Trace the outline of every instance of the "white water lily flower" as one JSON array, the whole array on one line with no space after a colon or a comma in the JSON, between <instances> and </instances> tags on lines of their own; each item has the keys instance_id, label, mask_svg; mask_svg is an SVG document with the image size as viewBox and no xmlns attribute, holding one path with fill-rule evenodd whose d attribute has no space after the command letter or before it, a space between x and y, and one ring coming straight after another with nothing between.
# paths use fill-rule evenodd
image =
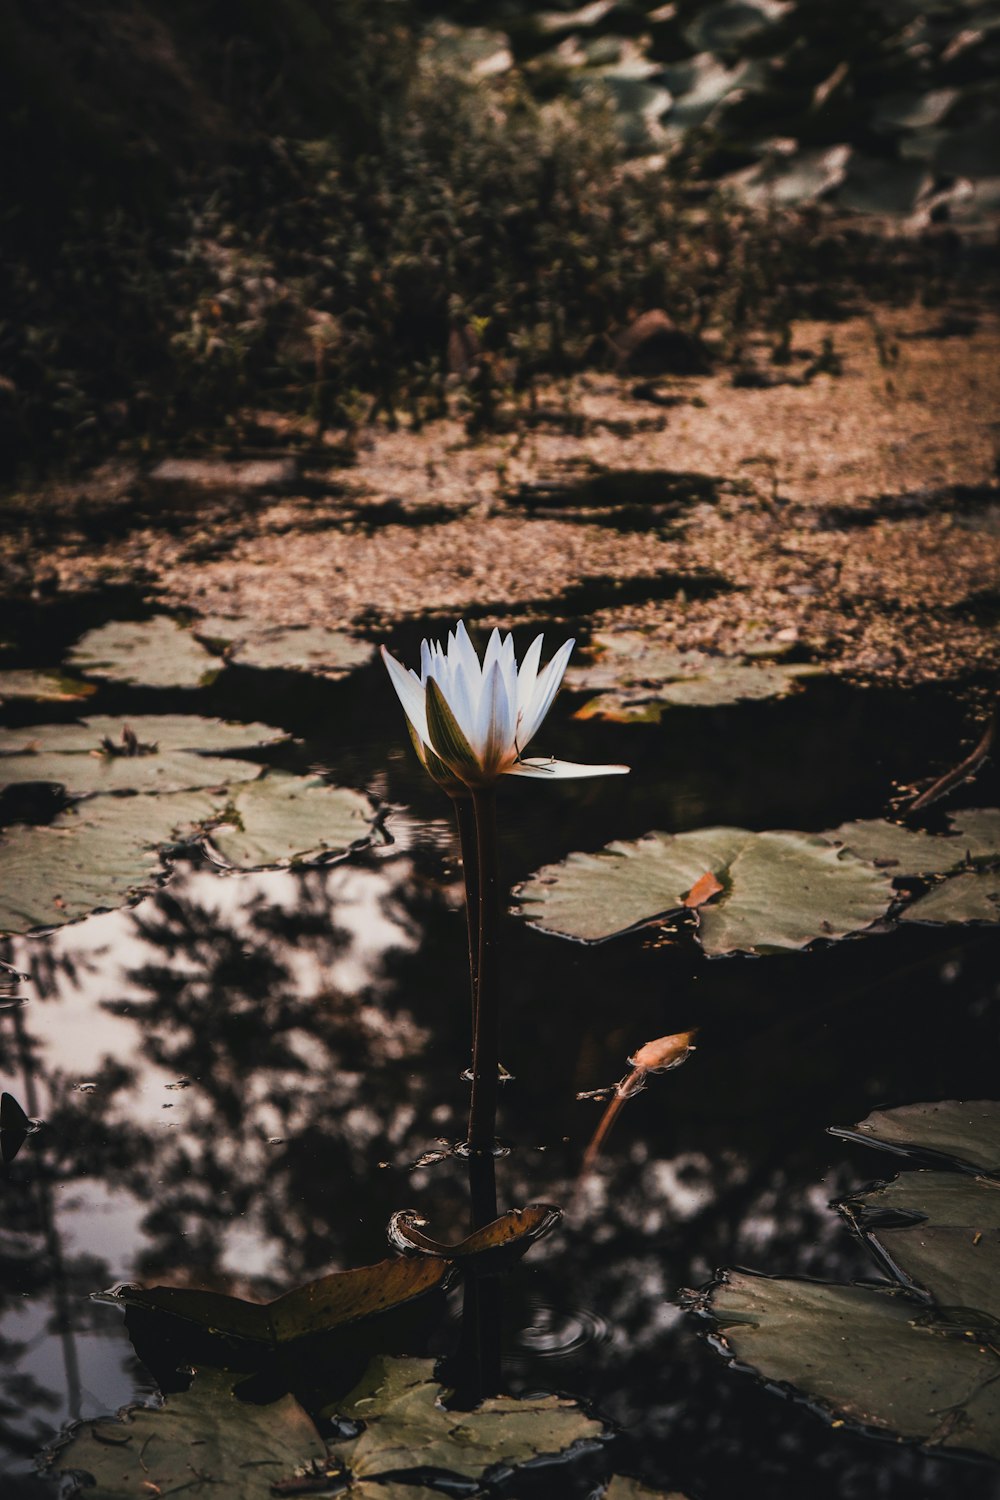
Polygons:
<instances>
[{"instance_id":1,"label":"white water lily flower","mask_svg":"<svg viewBox=\"0 0 1000 1500\"><path fill-rule=\"evenodd\" d=\"M511 634L502 639L498 630L493 631L481 663L462 621L448 636L446 650L437 642L421 642L421 676L405 668L382 646L382 656L406 714L414 745L426 769L446 786L484 787L506 774L540 778L572 778L624 773L630 768L623 765L583 765L540 758L524 759L523 752L548 712L562 679L574 642L566 641L543 669L539 670L543 636L535 638L518 668Z\"/></svg>"}]
</instances>

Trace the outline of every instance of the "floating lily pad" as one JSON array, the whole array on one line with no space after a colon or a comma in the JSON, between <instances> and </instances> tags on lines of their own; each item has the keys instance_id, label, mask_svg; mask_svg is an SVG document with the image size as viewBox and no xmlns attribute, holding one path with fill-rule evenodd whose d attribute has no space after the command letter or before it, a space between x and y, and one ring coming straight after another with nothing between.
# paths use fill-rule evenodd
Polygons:
<instances>
[{"instance_id":1,"label":"floating lily pad","mask_svg":"<svg viewBox=\"0 0 1000 1500\"><path fill-rule=\"evenodd\" d=\"M895 878L949 873L969 863L991 863L1000 859L1000 810L980 809L950 814L951 834L931 835L876 819L844 825L824 836L843 845L848 851L889 871ZM982 921L992 923L1000 922L1000 872L977 870L955 874L906 907L900 917L901 921L939 923Z\"/></svg>"},{"instance_id":2,"label":"floating lily pad","mask_svg":"<svg viewBox=\"0 0 1000 1500\"><path fill-rule=\"evenodd\" d=\"M942 873L955 869L965 861L966 845L955 838L916 831L882 820L874 819L845 824L824 837L841 844L851 853L859 858L892 871L895 876L913 876Z\"/></svg>"},{"instance_id":3,"label":"floating lily pad","mask_svg":"<svg viewBox=\"0 0 1000 1500\"><path fill-rule=\"evenodd\" d=\"M849 1139L855 1139L899 1153L931 1153L944 1156L979 1171L1000 1174L1000 1101L950 1101L923 1103L876 1111L853 1128L833 1127L830 1133Z\"/></svg>"},{"instance_id":4,"label":"floating lily pad","mask_svg":"<svg viewBox=\"0 0 1000 1500\"><path fill-rule=\"evenodd\" d=\"M116 1290L114 1297L127 1305L180 1318L222 1336L276 1347L370 1318L402 1305L442 1284L449 1266L432 1258L388 1259L375 1265L336 1272L297 1288L268 1303L254 1303L217 1292L186 1288L126 1286Z\"/></svg>"},{"instance_id":5,"label":"floating lily pad","mask_svg":"<svg viewBox=\"0 0 1000 1500\"><path fill-rule=\"evenodd\" d=\"M1000 1362L989 1347L956 1329L947 1332L928 1318L925 1307L901 1291L833 1285L732 1271L712 1290L707 1306L722 1331L721 1348L771 1382L780 1382L827 1408L832 1415L945 1449L973 1450L1000 1459Z\"/></svg>"},{"instance_id":6,"label":"floating lily pad","mask_svg":"<svg viewBox=\"0 0 1000 1500\"><path fill-rule=\"evenodd\" d=\"M41 702L61 702L84 698L96 692L94 685L78 681L55 672L48 672L25 669L9 669L0 671L0 702L17 699L26 699Z\"/></svg>"},{"instance_id":7,"label":"floating lily pad","mask_svg":"<svg viewBox=\"0 0 1000 1500\"><path fill-rule=\"evenodd\" d=\"M92 1481L95 1500L138 1500L143 1497L216 1489L230 1500L273 1500L272 1486L300 1465L325 1459L325 1448L310 1419L291 1395L263 1407L236 1398L232 1390L232 1376L202 1368L188 1391L172 1394L161 1408L126 1408L117 1421L103 1420L81 1424L67 1443L51 1456L47 1467L56 1474L83 1473Z\"/></svg>"},{"instance_id":8,"label":"floating lily pad","mask_svg":"<svg viewBox=\"0 0 1000 1500\"><path fill-rule=\"evenodd\" d=\"M375 650L371 644L342 632L322 627L294 627L253 634L237 641L230 654L230 660L239 665L264 669L294 670L334 679L342 677L371 660Z\"/></svg>"},{"instance_id":9,"label":"floating lily pad","mask_svg":"<svg viewBox=\"0 0 1000 1500\"><path fill-rule=\"evenodd\" d=\"M473 1411L449 1411L441 1402L445 1393L433 1377L434 1361L380 1356L376 1358L355 1390L336 1407L336 1415L349 1421L363 1420L366 1429L353 1441L332 1443L332 1457L360 1480L427 1469L476 1481L494 1465L514 1468L544 1455L562 1454L574 1444L602 1437L601 1424L586 1417L575 1402L552 1396L517 1399L506 1397L489 1398Z\"/></svg>"},{"instance_id":10,"label":"floating lily pad","mask_svg":"<svg viewBox=\"0 0 1000 1500\"><path fill-rule=\"evenodd\" d=\"M147 791L170 792L248 780L259 774L259 767L252 762L226 759L202 752L249 749L283 739L281 731L262 724L238 725L191 715L142 715L126 720L103 715L76 724L44 725L0 732L0 787L21 782L54 782L77 796L96 792ZM135 754L128 754L123 734L127 727L135 738Z\"/></svg>"},{"instance_id":11,"label":"floating lily pad","mask_svg":"<svg viewBox=\"0 0 1000 1500\"><path fill-rule=\"evenodd\" d=\"M869 926L886 912L893 896L888 876L813 836L781 832L754 833L734 828L712 828L678 835L653 833L634 843L614 843L596 855L574 854L560 864L543 868L516 890L525 916L538 928L585 941L598 941L652 921L682 907L687 893L709 871L723 884L722 896L698 909L698 937L709 954L799 949L818 938L840 938Z\"/></svg>"},{"instance_id":12,"label":"floating lily pad","mask_svg":"<svg viewBox=\"0 0 1000 1500\"><path fill-rule=\"evenodd\" d=\"M1000 871L967 872L953 876L904 909L900 916L901 921L933 923L959 923L980 922L996 924L1000 921Z\"/></svg>"},{"instance_id":13,"label":"floating lily pad","mask_svg":"<svg viewBox=\"0 0 1000 1500\"><path fill-rule=\"evenodd\" d=\"M1000 809L970 809L952 814L948 817L955 835L962 840L969 859L973 862L1000 860Z\"/></svg>"},{"instance_id":14,"label":"floating lily pad","mask_svg":"<svg viewBox=\"0 0 1000 1500\"><path fill-rule=\"evenodd\" d=\"M0 845L4 893L0 899L0 933L23 933L39 927L55 927L95 912L129 904L157 885L165 874L160 849L195 838L200 824L220 813L224 800L202 791L92 799L65 810L51 824L40 827L15 826L6 832Z\"/></svg>"},{"instance_id":15,"label":"floating lily pad","mask_svg":"<svg viewBox=\"0 0 1000 1500\"><path fill-rule=\"evenodd\" d=\"M887 1289L776 1279L743 1272L727 1272L703 1302L723 1331L722 1348L769 1380L782 1382L827 1408L832 1414L944 1449L970 1450L1000 1459L1000 1363L995 1338L1000 1302L1000 1184L994 1178L973 1176L956 1168L994 1163L1000 1158L1000 1103L947 1101L876 1112L858 1126L833 1132L899 1152L933 1151L954 1170L910 1172L851 1196L838 1206L852 1225L863 1234L900 1285Z\"/></svg>"},{"instance_id":16,"label":"floating lily pad","mask_svg":"<svg viewBox=\"0 0 1000 1500\"><path fill-rule=\"evenodd\" d=\"M1000 1319L1000 1181L959 1172L913 1171L848 1198L838 1206L866 1236L896 1277L932 1296L940 1308L958 1311L969 1322Z\"/></svg>"},{"instance_id":17,"label":"floating lily pad","mask_svg":"<svg viewBox=\"0 0 1000 1500\"><path fill-rule=\"evenodd\" d=\"M888 1183L880 1183L860 1193L852 1194L838 1205L861 1231L874 1231L894 1219L922 1220L933 1226L962 1225L976 1229L1000 1229L1000 1182L994 1178L957 1172L922 1169L905 1172Z\"/></svg>"},{"instance_id":18,"label":"floating lily pad","mask_svg":"<svg viewBox=\"0 0 1000 1500\"><path fill-rule=\"evenodd\" d=\"M591 645L595 660L566 672L566 684L570 689L606 688L576 713L578 719L602 718L617 722L659 722L667 706L700 707L726 706L742 701L784 697L796 689L799 679L821 671L813 666L731 658L715 658L701 652L677 652L636 632L596 635Z\"/></svg>"},{"instance_id":19,"label":"floating lily pad","mask_svg":"<svg viewBox=\"0 0 1000 1500\"><path fill-rule=\"evenodd\" d=\"M238 787L230 801L226 822L211 833L211 844L226 864L245 869L314 861L340 855L376 839L375 810L370 801L359 792L330 785L317 777L301 777L269 770L257 780Z\"/></svg>"},{"instance_id":20,"label":"floating lily pad","mask_svg":"<svg viewBox=\"0 0 1000 1500\"><path fill-rule=\"evenodd\" d=\"M119 682L159 688L195 688L207 685L223 665L219 658L210 654L194 637L192 633L167 616L157 616L145 622L111 622L86 633L69 652L68 659L74 667L87 675Z\"/></svg>"}]
</instances>

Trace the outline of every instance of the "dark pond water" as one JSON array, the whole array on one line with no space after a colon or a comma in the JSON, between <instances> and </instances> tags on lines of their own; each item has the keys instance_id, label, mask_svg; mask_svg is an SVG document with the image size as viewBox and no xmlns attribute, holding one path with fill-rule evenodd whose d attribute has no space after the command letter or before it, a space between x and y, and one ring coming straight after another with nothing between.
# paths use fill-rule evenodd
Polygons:
<instances>
[{"instance_id":1,"label":"dark pond water","mask_svg":"<svg viewBox=\"0 0 1000 1500\"><path fill-rule=\"evenodd\" d=\"M445 1241L466 1232L465 1165L439 1147L464 1135L469 1033L462 880L448 802L418 768L381 665L339 684L232 668L197 694L102 687L87 712L186 711L268 721L302 738L271 757L291 769L319 768L390 803L392 844L323 869L228 876L196 857L178 864L164 889L138 906L10 944L4 956L29 977L0 1016L0 1077L44 1125L2 1174L0 1461L5 1498L54 1494L32 1458L69 1419L99 1416L157 1389L117 1310L90 1297L115 1282L175 1280L271 1295L327 1270L380 1260L391 1213L415 1206ZM994 1470L842 1429L723 1363L677 1298L725 1264L845 1280L879 1274L827 1203L850 1188L893 1171L883 1155L826 1134L884 1104L996 1095L999 939L990 929L910 928L785 958L706 960L688 939L665 944L649 931L585 949L505 919L503 1061L516 1078L503 1089L500 1132L511 1149L497 1171L503 1206L547 1200L565 1206L565 1220L506 1281L503 1315L503 1378L511 1393L555 1390L579 1396L617 1427L612 1467L705 1500L742 1495L989 1497L1000 1493ZM538 742L568 759L629 761L628 780L503 786L500 800L505 884L573 850L647 832L722 823L817 830L884 812L895 785L954 762L968 707L948 691L901 694L815 681L784 702L666 713L662 726L575 724L561 697ZM698 1026L695 1058L629 1104L594 1175L577 1191L578 1164L601 1107L574 1096L620 1078L626 1056L648 1038ZM20 623L24 662L58 660L82 619L51 611ZM422 1351L445 1354L456 1342L461 1303L456 1294L427 1315ZM535 1481L531 1493L586 1495L595 1479L585 1473ZM73 716L73 706L9 706L9 722ZM986 771L971 796L978 805L996 804L996 776ZM391 642L411 661L421 632L414 627Z\"/></svg>"}]
</instances>

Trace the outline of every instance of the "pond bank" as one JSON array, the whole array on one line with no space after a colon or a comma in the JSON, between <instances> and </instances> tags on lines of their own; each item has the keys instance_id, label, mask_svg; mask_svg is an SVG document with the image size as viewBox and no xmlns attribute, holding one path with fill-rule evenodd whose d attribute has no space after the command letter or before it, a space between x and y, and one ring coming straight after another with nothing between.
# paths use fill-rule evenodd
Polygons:
<instances>
[{"instance_id":1,"label":"pond bank","mask_svg":"<svg viewBox=\"0 0 1000 1500\"><path fill-rule=\"evenodd\" d=\"M1000 321L992 312L953 306L858 317L837 325L796 324L789 363L774 365L762 347L751 383L735 386L729 373L645 381L593 372L547 388L532 408L512 411L506 432L471 438L455 416L412 431L370 427L348 456L335 440L303 452L279 417L257 423L273 446L146 469L132 462L106 465L79 483L53 484L9 500L0 552L13 596L60 594L123 584L140 587L151 604L194 613L373 629L430 611L490 620L591 614L595 630L642 627L670 647L732 653L790 649L837 672L896 682L944 680L984 670L993 662L1000 587L1000 495L996 472ZM827 339L842 372L803 377Z\"/></svg>"}]
</instances>

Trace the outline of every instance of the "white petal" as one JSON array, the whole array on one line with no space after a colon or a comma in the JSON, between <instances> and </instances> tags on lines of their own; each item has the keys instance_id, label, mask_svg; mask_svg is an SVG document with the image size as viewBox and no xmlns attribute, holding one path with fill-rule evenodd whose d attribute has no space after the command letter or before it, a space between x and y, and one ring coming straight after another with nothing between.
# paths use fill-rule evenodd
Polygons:
<instances>
[{"instance_id":1,"label":"white petal","mask_svg":"<svg viewBox=\"0 0 1000 1500\"><path fill-rule=\"evenodd\" d=\"M500 658L500 666L503 673L505 689L509 705L515 717L518 701L517 685L518 681L518 671L513 638L509 633L503 642Z\"/></svg>"},{"instance_id":2,"label":"white petal","mask_svg":"<svg viewBox=\"0 0 1000 1500\"><path fill-rule=\"evenodd\" d=\"M482 667L483 680L485 681L488 671L499 658L501 651L501 639L499 630L495 627L490 636L484 656Z\"/></svg>"},{"instance_id":3,"label":"white petal","mask_svg":"<svg viewBox=\"0 0 1000 1500\"><path fill-rule=\"evenodd\" d=\"M523 749L529 742L545 717L559 687L575 642L571 639L562 645L538 677L531 700L525 709L520 727L519 746Z\"/></svg>"},{"instance_id":4,"label":"white petal","mask_svg":"<svg viewBox=\"0 0 1000 1500\"><path fill-rule=\"evenodd\" d=\"M618 764L587 765L555 760L546 760L535 758L530 761L521 760L512 765L505 774L538 779L574 779L628 773L631 767Z\"/></svg>"},{"instance_id":5,"label":"white petal","mask_svg":"<svg viewBox=\"0 0 1000 1500\"><path fill-rule=\"evenodd\" d=\"M500 663L495 660L486 676L476 722L476 739L472 742L482 766L487 772L495 771L512 747L513 733L513 706L508 698Z\"/></svg>"},{"instance_id":6,"label":"white petal","mask_svg":"<svg viewBox=\"0 0 1000 1500\"><path fill-rule=\"evenodd\" d=\"M468 740L472 743L475 725L479 694L478 682L474 684L475 691L471 693L468 676L461 662L450 657L443 670L444 680L441 685L454 715Z\"/></svg>"},{"instance_id":7,"label":"white petal","mask_svg":"<svg viewBox=\"0 0 1000 1500\"><path fill-rule=\"evenodd\" d=\"M421 641L420 651L421 669L421 682L425 685L429 676L433 674L433 659L430 642L425 639Z\"/></svg>"},{"instance_id":8,"label":"white petal","mask_svg":"<svg viewBox=\"0 0 1000 1500\"><path fill-rule=\"evenodd\" d=\"M390 678L410 722L414 730L424 744L429 744L424 690L414 673L404 668L383 646L381 650L382 657L389 672Z\"/></svg>"},{"instance_id":9,"label":"white petal","mask_svg":"<svg viewBox=\"0 0 1000 1500\"><path fill-rule=\"evenodd\" d=\"M482 672L479 659L463 622L459 621L455 631L455 649L456 659L465 674L471 695L478 701L478 691L482 681Z\"/></svg>"},{"instance_id":10,"label":"white petal","mask_svg":"<svg viewBox=\"0 0 1000 1500\"><path fill-rule=\"evenodd\" d=\"M544 635L539 634L529 647L520 666L517 687L517 702L518 712L523 715L529 703L534 690Z\"/></svg>"}]
</instances>

